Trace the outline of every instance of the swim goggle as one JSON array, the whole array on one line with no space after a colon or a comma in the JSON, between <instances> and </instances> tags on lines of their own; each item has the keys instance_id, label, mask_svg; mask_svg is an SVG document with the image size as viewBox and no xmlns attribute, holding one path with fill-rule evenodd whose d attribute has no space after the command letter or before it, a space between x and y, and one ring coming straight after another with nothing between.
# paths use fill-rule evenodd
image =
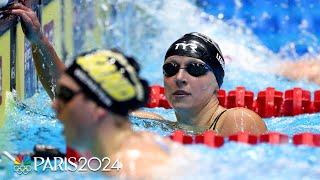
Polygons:
<instances>
[{"instance_id":1,"label":"swim goggle","mask_svg":"<svg viewBox=\"0 0 320 180\"><path fill-rule=\"evenodd\" d=\"M167 77L171 77L175 75L179 72L180 69L185 69L191 76L198 77L204 75L209 71L213 71L212 70L207 64L195 62L192 62L188 64L183 68L181 68L179 64L172 62L168 63L165 63L162 68L163 68L163 74Z\"/></svg>"},{"instance_id":2,"label":"swim goggle","mask_svg":"<svg viewBox=\"0 0 320 180\"><path fill-rule=\"evenodd\" d=\"M77 91L76 92L65 86L63 86L57 85L55 92L56 98L57 98L65 103L67 103L73 99L74 96L82 92L81 90Z\"/></svg>"}]
</instances>

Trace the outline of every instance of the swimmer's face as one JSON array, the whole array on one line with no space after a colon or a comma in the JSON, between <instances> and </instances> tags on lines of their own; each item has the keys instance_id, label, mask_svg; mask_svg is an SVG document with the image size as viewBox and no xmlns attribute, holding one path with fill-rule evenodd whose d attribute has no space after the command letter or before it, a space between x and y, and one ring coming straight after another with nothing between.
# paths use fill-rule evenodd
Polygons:
<instances>
[{"instance_id":1,"label":"swimmer's face","mask_svg":"<svg viewBox=\"0 0 320 180\"><path fill-rule=\"evenodd\" d=\"M62 75L57 84L57 92L58 94L53 102L52 106L56 113L57 117L64 125L64 132L68 145L78 147L83 145L90 136L90 131L91 133L93 128L94 123L95 113L97 106L94 102L86 97L77 83L67 74ZM71 99L70 94L74 93ZM64 98L68 96L70 98Z\"/></svg>"},{"instance_id":2,"label":"swimmer's face","mask_svg":"<svg viewBox=\"0 0 320 180\"><path fill-rule=\"evenodd\" d=\"M203 75L196 77L191 75L184 69L180 69L175 75L171 76L164 76L165 95L167 99L174 109L179 110L189 110L187 109L197 110L202 109L205 105L209 103L210 99L216 97L216 93L218 89L218 85L215 78L214 74L210 71L209 71ZM189 57L181 56L171 56L166 59L165 64L170 63L174 63L179 64L180 68L184 68L188 66L188 64L193 63L205 63L199 59Z\"/></svg>"}]
</instances>

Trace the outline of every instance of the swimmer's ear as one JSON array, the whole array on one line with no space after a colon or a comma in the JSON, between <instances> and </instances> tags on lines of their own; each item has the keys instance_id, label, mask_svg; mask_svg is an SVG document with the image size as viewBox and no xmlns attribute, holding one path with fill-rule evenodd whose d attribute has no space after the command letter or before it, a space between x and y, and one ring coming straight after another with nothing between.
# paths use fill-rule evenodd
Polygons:
<instances>
[{"instance_id":1,"label":"swimmer's ear","mask_svg":"<svg viewBox=\"0 0 320 180\"><path fill-rule=\"evenodd\" d=\"M96 111L95 114L97 120L103 120L108 114L107 110L106 110L103 108L99 106L98 106Z\"/></svg>"}]
</instances>

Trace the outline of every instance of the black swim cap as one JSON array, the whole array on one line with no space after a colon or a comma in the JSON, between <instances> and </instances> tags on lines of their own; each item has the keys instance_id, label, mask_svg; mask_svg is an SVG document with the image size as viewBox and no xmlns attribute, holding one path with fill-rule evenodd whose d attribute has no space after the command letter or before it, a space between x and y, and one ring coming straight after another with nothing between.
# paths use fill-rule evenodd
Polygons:
<instances>
[{"instance_id":1,"label":"black swim cap","mask_svg":"<svg viewBox=\"0 0 320 180\"><path fill-rule=\"evenodd\" d=\"M191 57L199 59L203 61L212 68L214 74L218 84L220 88L223 82L224 74L224 70L225 64L223 56L219 47L217 43L212 40L208 37L202 34L196 32L192 32L184 35L184 36L177 40L171 45L167 51L165 57L165 61L169 57L174 55Z\"/></svg>"},{"instance_id":2,"label":"black swim cap","mask_svg":"<svg viewBox=\"0 0 320 180\"><path fill-rule=\"evenodd\" d=\"M139 71L139 67L136 61L132 58L124 55L118 51L112 50L93 50L95 51L88 52L78 56L66 70L66 73L74 79L81 87L83 91L89 98L94 100L98 105L118 114L126 116L129 112L145 105L149 96L148 83L138 76Z\"/></svg>"}]
</instances>

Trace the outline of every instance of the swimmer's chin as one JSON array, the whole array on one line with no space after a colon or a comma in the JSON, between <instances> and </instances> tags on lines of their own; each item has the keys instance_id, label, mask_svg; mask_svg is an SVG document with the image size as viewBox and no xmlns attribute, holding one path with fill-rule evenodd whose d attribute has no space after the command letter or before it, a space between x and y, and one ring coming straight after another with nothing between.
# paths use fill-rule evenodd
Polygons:
<instances>
[{"instance_id":1,"label":"swimmer's chin","mask_svg":"<svg viewBox=\"0 0 320 180\"><path fill-rule=\"evenodd\" d=\"M174 109L179 111L184 110L188 110L193 107L190 106L190 103L182 102L173 102L172 105L173 108L174 106Z\"/></svg>"}]
</instances>

